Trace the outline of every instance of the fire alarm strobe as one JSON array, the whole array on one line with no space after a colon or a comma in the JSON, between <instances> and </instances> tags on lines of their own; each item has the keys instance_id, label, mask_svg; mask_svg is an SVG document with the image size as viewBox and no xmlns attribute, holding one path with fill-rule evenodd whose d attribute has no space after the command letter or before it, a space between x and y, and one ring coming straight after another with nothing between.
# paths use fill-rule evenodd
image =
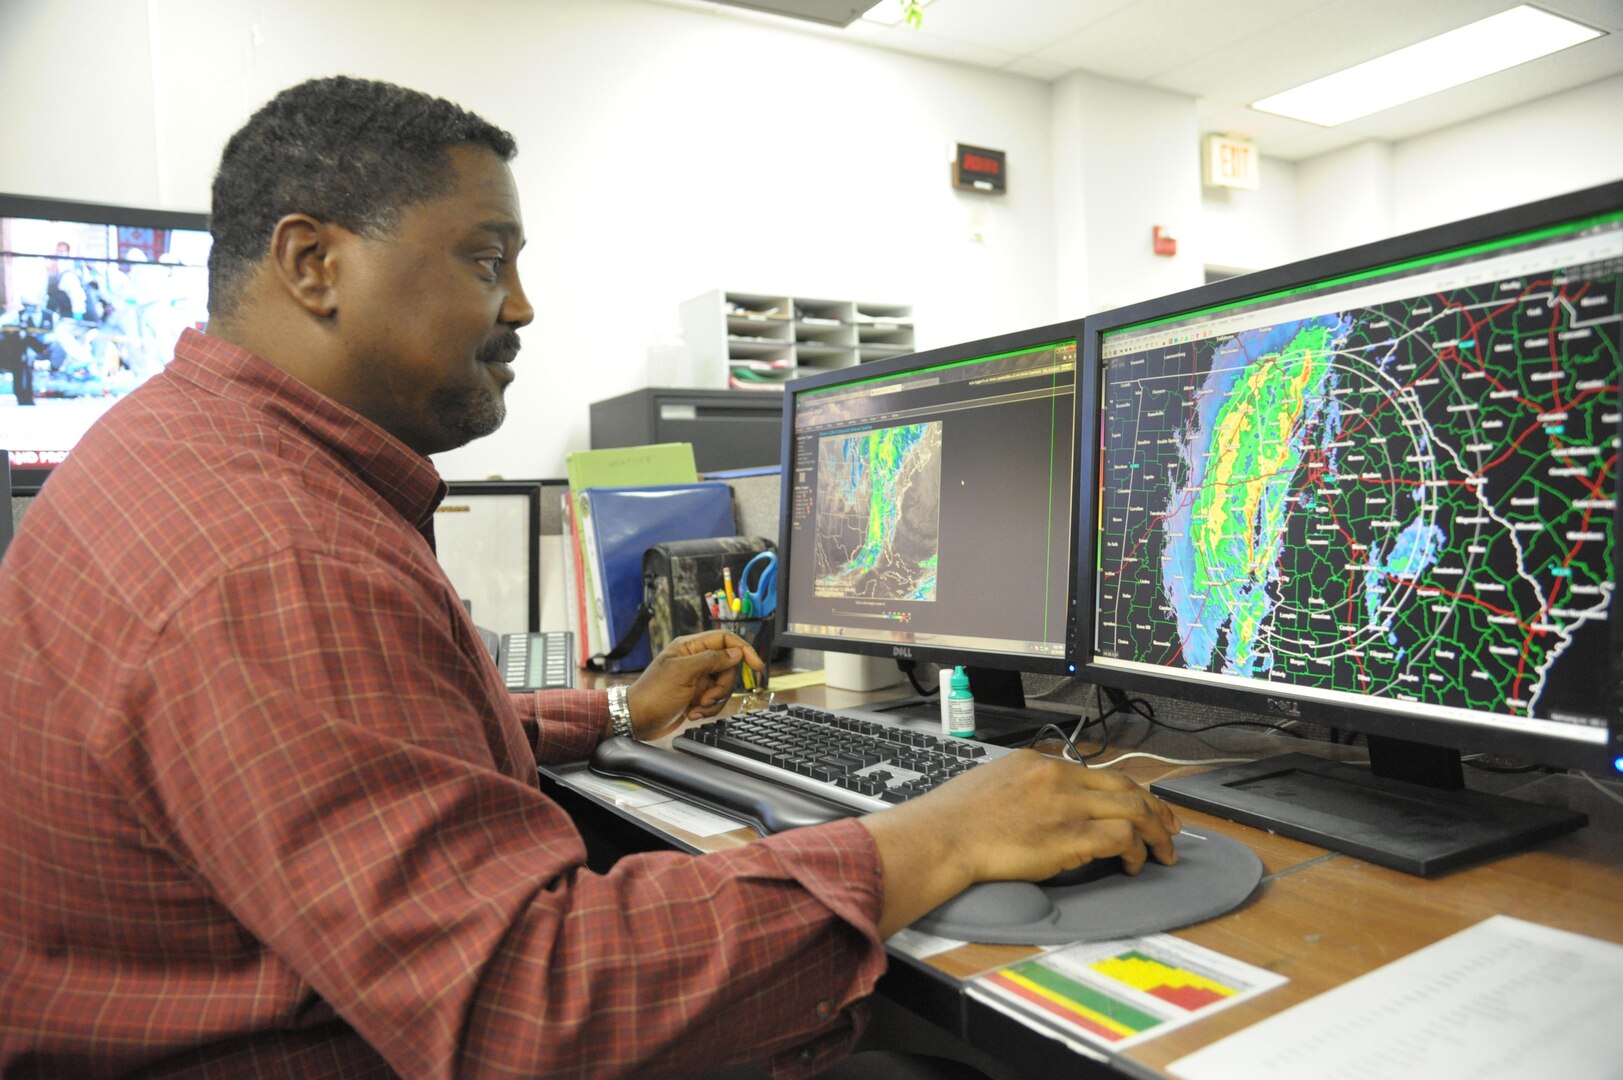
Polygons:
<instances>
[{"instance_id":1,"label":"fire alarm strobe","mask_svg":"<svg viewBox=\"0 0 1623 1080\"><path fill-rule=\"evenodd\" d=\"M956 188L994 194L1001 194L1006 192L1006 152L961 144L957 144L953 167L953 184Z\"/></svg>"},{"instance_id":2,"label":"fire alarm strobe","mask_svg":"<svg viewBox=\"0 0 1623 1080\"><path fill-rule=\"evenodd\" d=\"M1176 237L1172 230L1165 226L1157 225L1152 228L1152 250L1155 255L1168 257L1177 255L1177 242Z\"/></svg>"}]
</instances>

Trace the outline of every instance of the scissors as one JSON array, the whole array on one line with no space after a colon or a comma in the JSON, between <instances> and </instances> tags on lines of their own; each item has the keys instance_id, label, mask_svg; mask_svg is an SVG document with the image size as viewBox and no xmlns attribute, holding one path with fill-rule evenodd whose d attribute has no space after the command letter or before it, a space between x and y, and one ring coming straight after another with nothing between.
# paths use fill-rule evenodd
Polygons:
<instances>
[{"instance_id":1,"label":"scissors","mask_svg":"<svg viewBox=\"0 0 1623 1080\"><path fill-rule=\"evenodd\" d=\"M746 601L752 615L766 618L774 613L776 602L776 581L778 562L775 552L760 552L750 559L739 576L739 593ZM761 566L753 588L749 585L750 573L757 565Z\"/></svg>"}]
</instances>

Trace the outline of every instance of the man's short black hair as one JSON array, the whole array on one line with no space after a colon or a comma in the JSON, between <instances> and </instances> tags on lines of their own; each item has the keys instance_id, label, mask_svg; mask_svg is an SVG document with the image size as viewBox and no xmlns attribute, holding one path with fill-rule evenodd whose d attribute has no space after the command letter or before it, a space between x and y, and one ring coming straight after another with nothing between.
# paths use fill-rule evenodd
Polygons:
<instances>
[{"instance_id":1,"label":"man's short black hair","mask_svg":"<svg viewBox=\"0 0 1623 1080\"><path fill-rule=\"evenodd\" d=\"M210 315L229 314L249 276L266 255L276 222L298 212L367 236L388 233L405 207L450 192L455 176L447 150L454 145L483 145L507 162L517 153L512 135L449 101L388 83L340 76L307 81L283 91L256 112L228 141L213 183L210 225L213 241L209 262Z\"/></svg>"}]
</instances>

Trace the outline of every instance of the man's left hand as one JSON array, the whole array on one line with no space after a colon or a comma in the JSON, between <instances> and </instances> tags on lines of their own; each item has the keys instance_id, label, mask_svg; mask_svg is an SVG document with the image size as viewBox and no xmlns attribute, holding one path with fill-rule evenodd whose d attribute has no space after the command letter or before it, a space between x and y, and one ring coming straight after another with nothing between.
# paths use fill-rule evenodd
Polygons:
<instances>
[{"instance_id":1,"label":"man's left hand","mask_svg":"<svg viewBox=\"0 0 1623 1080\"><path fill-rule=\"evenodd\" d=\"M669 643L628 690L627 702L638 738L646 740L657 739L687 720L698 720L713 716L721 710L731 693L740 661L759 671L766 665L758 654L745 640L730 632L713 630L677 638Z\"/></svg>"}]
</instances>

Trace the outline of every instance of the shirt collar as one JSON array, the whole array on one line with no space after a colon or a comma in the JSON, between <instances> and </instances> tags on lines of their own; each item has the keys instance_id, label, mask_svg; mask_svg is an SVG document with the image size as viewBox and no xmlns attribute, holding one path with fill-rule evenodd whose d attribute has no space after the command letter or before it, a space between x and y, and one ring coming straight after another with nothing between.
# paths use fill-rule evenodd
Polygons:
<instances>
[{"instance_id":1,"label":"shirt collar","mask_svg":"<svg viewBox=\"0 0 1623 1080\"><path fill-rule=\"evenodd\" d=\"M446 493L446 486L431 461L364 417L247 350L188 327L177 342L174 361L166 367L165 374L192 383L203 390L273 414L281 425L293 427L341 461L432 543L433 512Z\"/></svg>"}]
</instances>

